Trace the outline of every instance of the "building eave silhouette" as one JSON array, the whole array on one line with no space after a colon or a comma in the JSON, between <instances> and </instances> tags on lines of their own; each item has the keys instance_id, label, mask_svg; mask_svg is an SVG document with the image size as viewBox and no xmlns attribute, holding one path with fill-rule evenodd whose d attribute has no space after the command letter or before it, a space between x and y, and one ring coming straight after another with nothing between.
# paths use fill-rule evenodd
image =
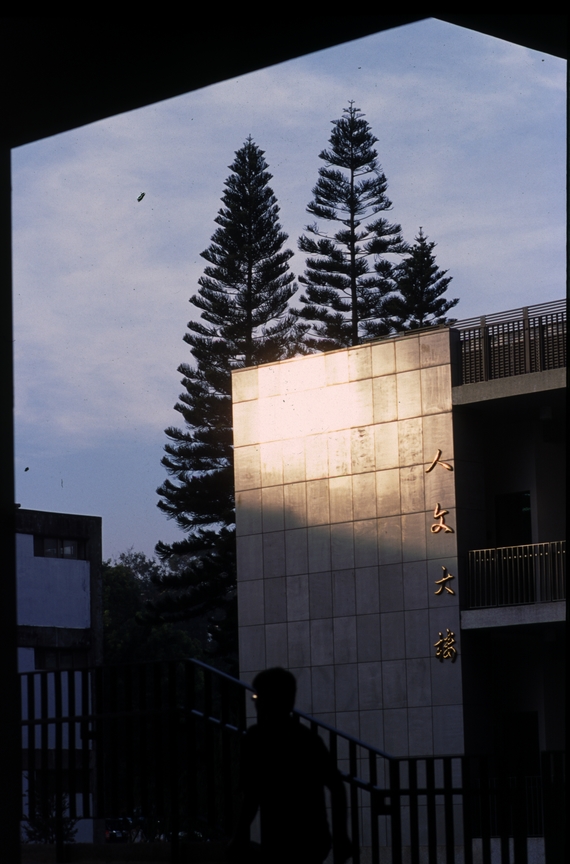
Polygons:
<instances>
[{"instance_id":1,"label":"building eave silhouette","mask_svg":"<svg viewBox=\"0 0 570 864\"><path fill-rule=\"evenodd\" d=\"M230 19L224 25L214 13L201 10L200 23L183 28L179 22L150 20L136 25L99 19L3 18L0 39L2 98L0 133L0 316L0 407L4 446L1 452L0 527L4 561L0 626L4 641L0 669L4 706L0 716L0 816L5 859L19 862L19 760L20 735L16 664L16 596L15 592L13 438L13 389L11 275L11 203L10 148L24 144L276 63L427 17L423 15L383 15L304 20L302 30L296 20L276 26ZM565 58L567 16L546 14L512 15L437 15L446 21Z\"/></svg>"}]
</instances>

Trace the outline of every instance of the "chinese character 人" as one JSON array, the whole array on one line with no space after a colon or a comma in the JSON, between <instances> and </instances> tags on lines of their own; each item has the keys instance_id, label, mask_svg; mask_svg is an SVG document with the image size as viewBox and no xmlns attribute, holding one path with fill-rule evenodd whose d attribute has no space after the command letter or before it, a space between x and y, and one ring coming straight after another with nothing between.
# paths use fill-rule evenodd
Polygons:
<instances>
[{"instance_id":1,"label":"chinese character \u4eba","mask_svg":"<svg viewBox=\"0 0 570 864\"><path fill-rule=\"evenodd\" d=\"M446 533L454 533L453 529L449 526L445 524L445 516L450 512L446 510L440 510L440 505L441 504L437 503L434 509L434 518L439 519L439 521L432 525L430 529L431 533L436 534L443 530Z\"/></svg>"},{"instance_id":2,"label":"chinese character \u4eba","mask_svg":"<svg viewBox=\"0 0 570 864\"><path fill-rule=\"evenodd\" d=\"M431 472L437 464L449 471L453 471L453 467L448 463L440 460L441 454L442 456L442 452L439 448L430 466L427 468L425 473Z\"/></svg>"},{"instance_id":3,"label":"chinese character \u4eba","mask_svg":"<svg viewBox=\"0 0 570 864\"><path fill-rule=\"evenodd\" d=\"M439 595L445 590L448 594L454 595L455 593L453 589L449 587L446 583L450 580L456 578L448 572L446 567L442 565L443 575L440 580L436 580L435 584L441 586L434 593L435 595Z\"/></svg>"},{"instance_id":4,"label":"chinese character \u4eba","mask_svg":"<svg viewBox=\"0 0 570 864\"><path fill-rule=\"evenodd\" d=\"M449 659L453 662L455 661L457 655L457 651L455 647L455 636L454 632L447 628L445 638L440 630L439 635L439 639L434 645L436 652L435 656L443 663L444 660Z\"/></svg>"}]
</instances>

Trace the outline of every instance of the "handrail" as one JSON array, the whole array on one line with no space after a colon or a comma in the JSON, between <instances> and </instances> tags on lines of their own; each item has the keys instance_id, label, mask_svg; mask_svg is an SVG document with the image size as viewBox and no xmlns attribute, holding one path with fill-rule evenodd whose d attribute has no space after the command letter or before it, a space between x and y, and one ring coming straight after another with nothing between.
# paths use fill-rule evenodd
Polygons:
<instances>
[{"instance_id":1,"label":"handrail","mask_svg":"<svg viewBox=\"0 0 570 864\"><path fill-rule=\"evenodd\" d=\"M21 672L23 702L22 772L28 779L24 819L53 818L59 826L55 860L64 861L64 820L116 817L121 811L139 819L147 840L153 840L158 819L171 840L171 862L180 861L180 831L198 831L211 840L230 836L233 827L238 788L240 742L246 730L245 694L254 687L191 657L185 661L147 661L78 670ZM390 847L392 864L402 864L409 844L412 862L420 860L420 844L427 842L433 861L437 846L445 845L448 862L454 860L456 847L464 845L466 863L473 860L473 837L480 837L488 847L492 836L513 837L519 845L528 834L529 819L516 819L511 805L498 796L495 780L503 770L485 757L450 756L394 757L304 712L295 710L294 717L316 734L327 733L331 756L347 788L349 826L354 846L353 864L361 864L361 845L369 846L372 864L381 862L380 848ZM526 779L514 779L514 803L524 794ZM550 768L541 781L549 795ZM53 771L60 796L53 797ZM536 817L533 830L542 831L542 821ZM540 805L543 786L538 785L536 794ZM338 828L333 811L333 837ZM437 808L441 808L441 819L436 819Z\"/></svg>"},{"instance_id":2,"label":"handrail","mask_svg":"<svg viewBox=\"0 0 570 864\"><path fill-rule=\"evenodd\" d=\"M455 329L461 330L481 326L481 324L490 325L510 322L516 320L523 319L527 313L529 318L543 315L563 313L567 310L567 301L563 299L540 304L536 304L481 316L475 316L471 318L455 321L449 326Z\"/></svg>"},{"instance_id":3,"label":"handrail","mask_svg":"<svg viewBox=\"0 0 570 864\"><path fill-rule=\"evenodd\" d=\"M566 595L566 541L553 541L549 542L473 550L469 550L469 609L549 602L564 600Z\"/></svg>"},{"instance_id":4,"label":"handrail","mask_svg":"<svg viewBox=\"0 0 570 864\"><path fill-rule=\"evenodd\" d=\"M297 709L293 709L293 715L336 735L383 758L391 759L395 757L381 750L310 715ZM195 658L188 658L182 662L188 662L209 672L214 672L216 676L253 693L255 691L253 686ZM62 722L86 722L88 718L104 719L109 716L117 717L128 716L131 712L121 712L105 713L64 715L59 718ZM84 670L78 668L67 670L35 670L31 672L20 672L19 677L47 673L70 671L78 673ZM37 719L31 720L22 719L22 725L40 725L44 723L53 723L53 719ZM128 666L137 667L154 665L156 661L131 661ZM164 709L144 709L136 712L141 715L150 715ZM195 709L191 709L193 714L213 720L217 719ZM124 668L124 663L105 664L105 668ZM227 727L234 728L237 732L238 727ZM84 667L87 669L95 667Z\"/></svg>"},{"instance_id":5,"label":"handrail","mask_svg":"<svg viewBox=\"0 0 570 864\"><path fill-rule=\"evenodd\" d=\"M448 329L461 330L471 329L483 326L489 326L516 321L522 319L549 315L564 314L567 309L567 301L563 299L540 304L536 304L524 307L458 320L450 319L448 324L433 325L428 324L423 327L409 330L397 331L368 340L370 342L378 342L398 338L421 336L435 331Z\"/></svg>"},{"instance_id":6,"label":"handrail","mask_svg":"<svg viewBox=\"0 0 570 864\"><path fill-rule=\"evenodd\" d=\"M294 708L293 714L316 725L345 739L346 740L366 749L370 752L387 759L393 759L398 758L386 753L375 747L364 742L348 733L343 732L328 724Z\"/></svg>"},{"instance_id":7,"label":"handrail","mask_svg":"<svg viewBox=\"0 0 570 864\"><path fill-rule=\"evenodd\" d=\"M469 384L515 376L564 368L566 364L566 305L564 301L557 302L493 315L470 319L452 325L458 336L455 361L461 384Z\"/></svg>"}]
</instances>

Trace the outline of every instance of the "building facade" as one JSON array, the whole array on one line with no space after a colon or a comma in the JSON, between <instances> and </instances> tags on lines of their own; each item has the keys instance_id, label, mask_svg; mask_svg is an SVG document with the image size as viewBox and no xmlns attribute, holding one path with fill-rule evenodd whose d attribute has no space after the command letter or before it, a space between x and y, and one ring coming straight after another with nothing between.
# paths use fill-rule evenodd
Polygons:
<instances>
[{"instance_id":1,"label":"building facade","mask_svg":"<svg viewBox=\"0 0 570 864\"><path fill-rule=\"evenodd\" d=\"M16 509L17 616L18 664L21 675L22 721L22 767L25 822L23 828L45 824L34 819L34 811L44 807L53 819L59 806L71 813L76 841L93 842L95 821L91 818L95 769L94 749L86 725L78 721L59 725L43 722L49 717L78 716L89 711L90 698L82 670L102 663L103 649L101 517Z\"/></svg>"},{"instance_id":2,"label":"building facade","mask_svg":"<svg viewBox=\"0 0 570 864\"><path fill-rule=\"evenodd\" d=\"M17 607L19 671L67 669L98 665L102 662L103 636L101 566L102 556L101 533L101 518L97 517L18 509L16 515Z\"/></svg>"},{"instance_id":3,"label":"building facade","mask_svg":"<svg viewBox=\"0 0 570 864\"><path fill-rule=\"evenodd\" d=\"M565 306L559 303L436 329L413 332L347 349L233 372L233 386L241 677L250 681L258 670L278 664L292 670L299 681L299 708L395 756L487 752L505 743L534 752L563 748L563 678L565 522L564 506Z\"/></svg>"}]
</instances>

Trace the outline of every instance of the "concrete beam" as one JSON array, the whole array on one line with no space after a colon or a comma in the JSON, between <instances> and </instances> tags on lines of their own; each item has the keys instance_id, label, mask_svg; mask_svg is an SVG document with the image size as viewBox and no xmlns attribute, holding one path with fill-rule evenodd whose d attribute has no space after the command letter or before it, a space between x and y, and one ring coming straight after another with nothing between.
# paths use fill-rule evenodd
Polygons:
<instances>
[{"instance_id":1,"label":"concrete beam","mask_svg":"<svg viewBox=\"0 0 570 864\"><path fill-rule=\"evenodd\" d=\"M557 369L525 374L458 386L452 388L452 401L454 406L499 399L566 388L566 367Z\"/></svg>"},{"instance_id":2,"label":"concrete beam","mask_svg":"<svg viewBox=\"0 0 570 864\"><path fill-rule=\"evenodd\" d=\"M556 602L489 608L473 610L465 610L461 612L461 630L523 625L566 621L566 601L556 601Z\"/></svg>"}]
</instances>

